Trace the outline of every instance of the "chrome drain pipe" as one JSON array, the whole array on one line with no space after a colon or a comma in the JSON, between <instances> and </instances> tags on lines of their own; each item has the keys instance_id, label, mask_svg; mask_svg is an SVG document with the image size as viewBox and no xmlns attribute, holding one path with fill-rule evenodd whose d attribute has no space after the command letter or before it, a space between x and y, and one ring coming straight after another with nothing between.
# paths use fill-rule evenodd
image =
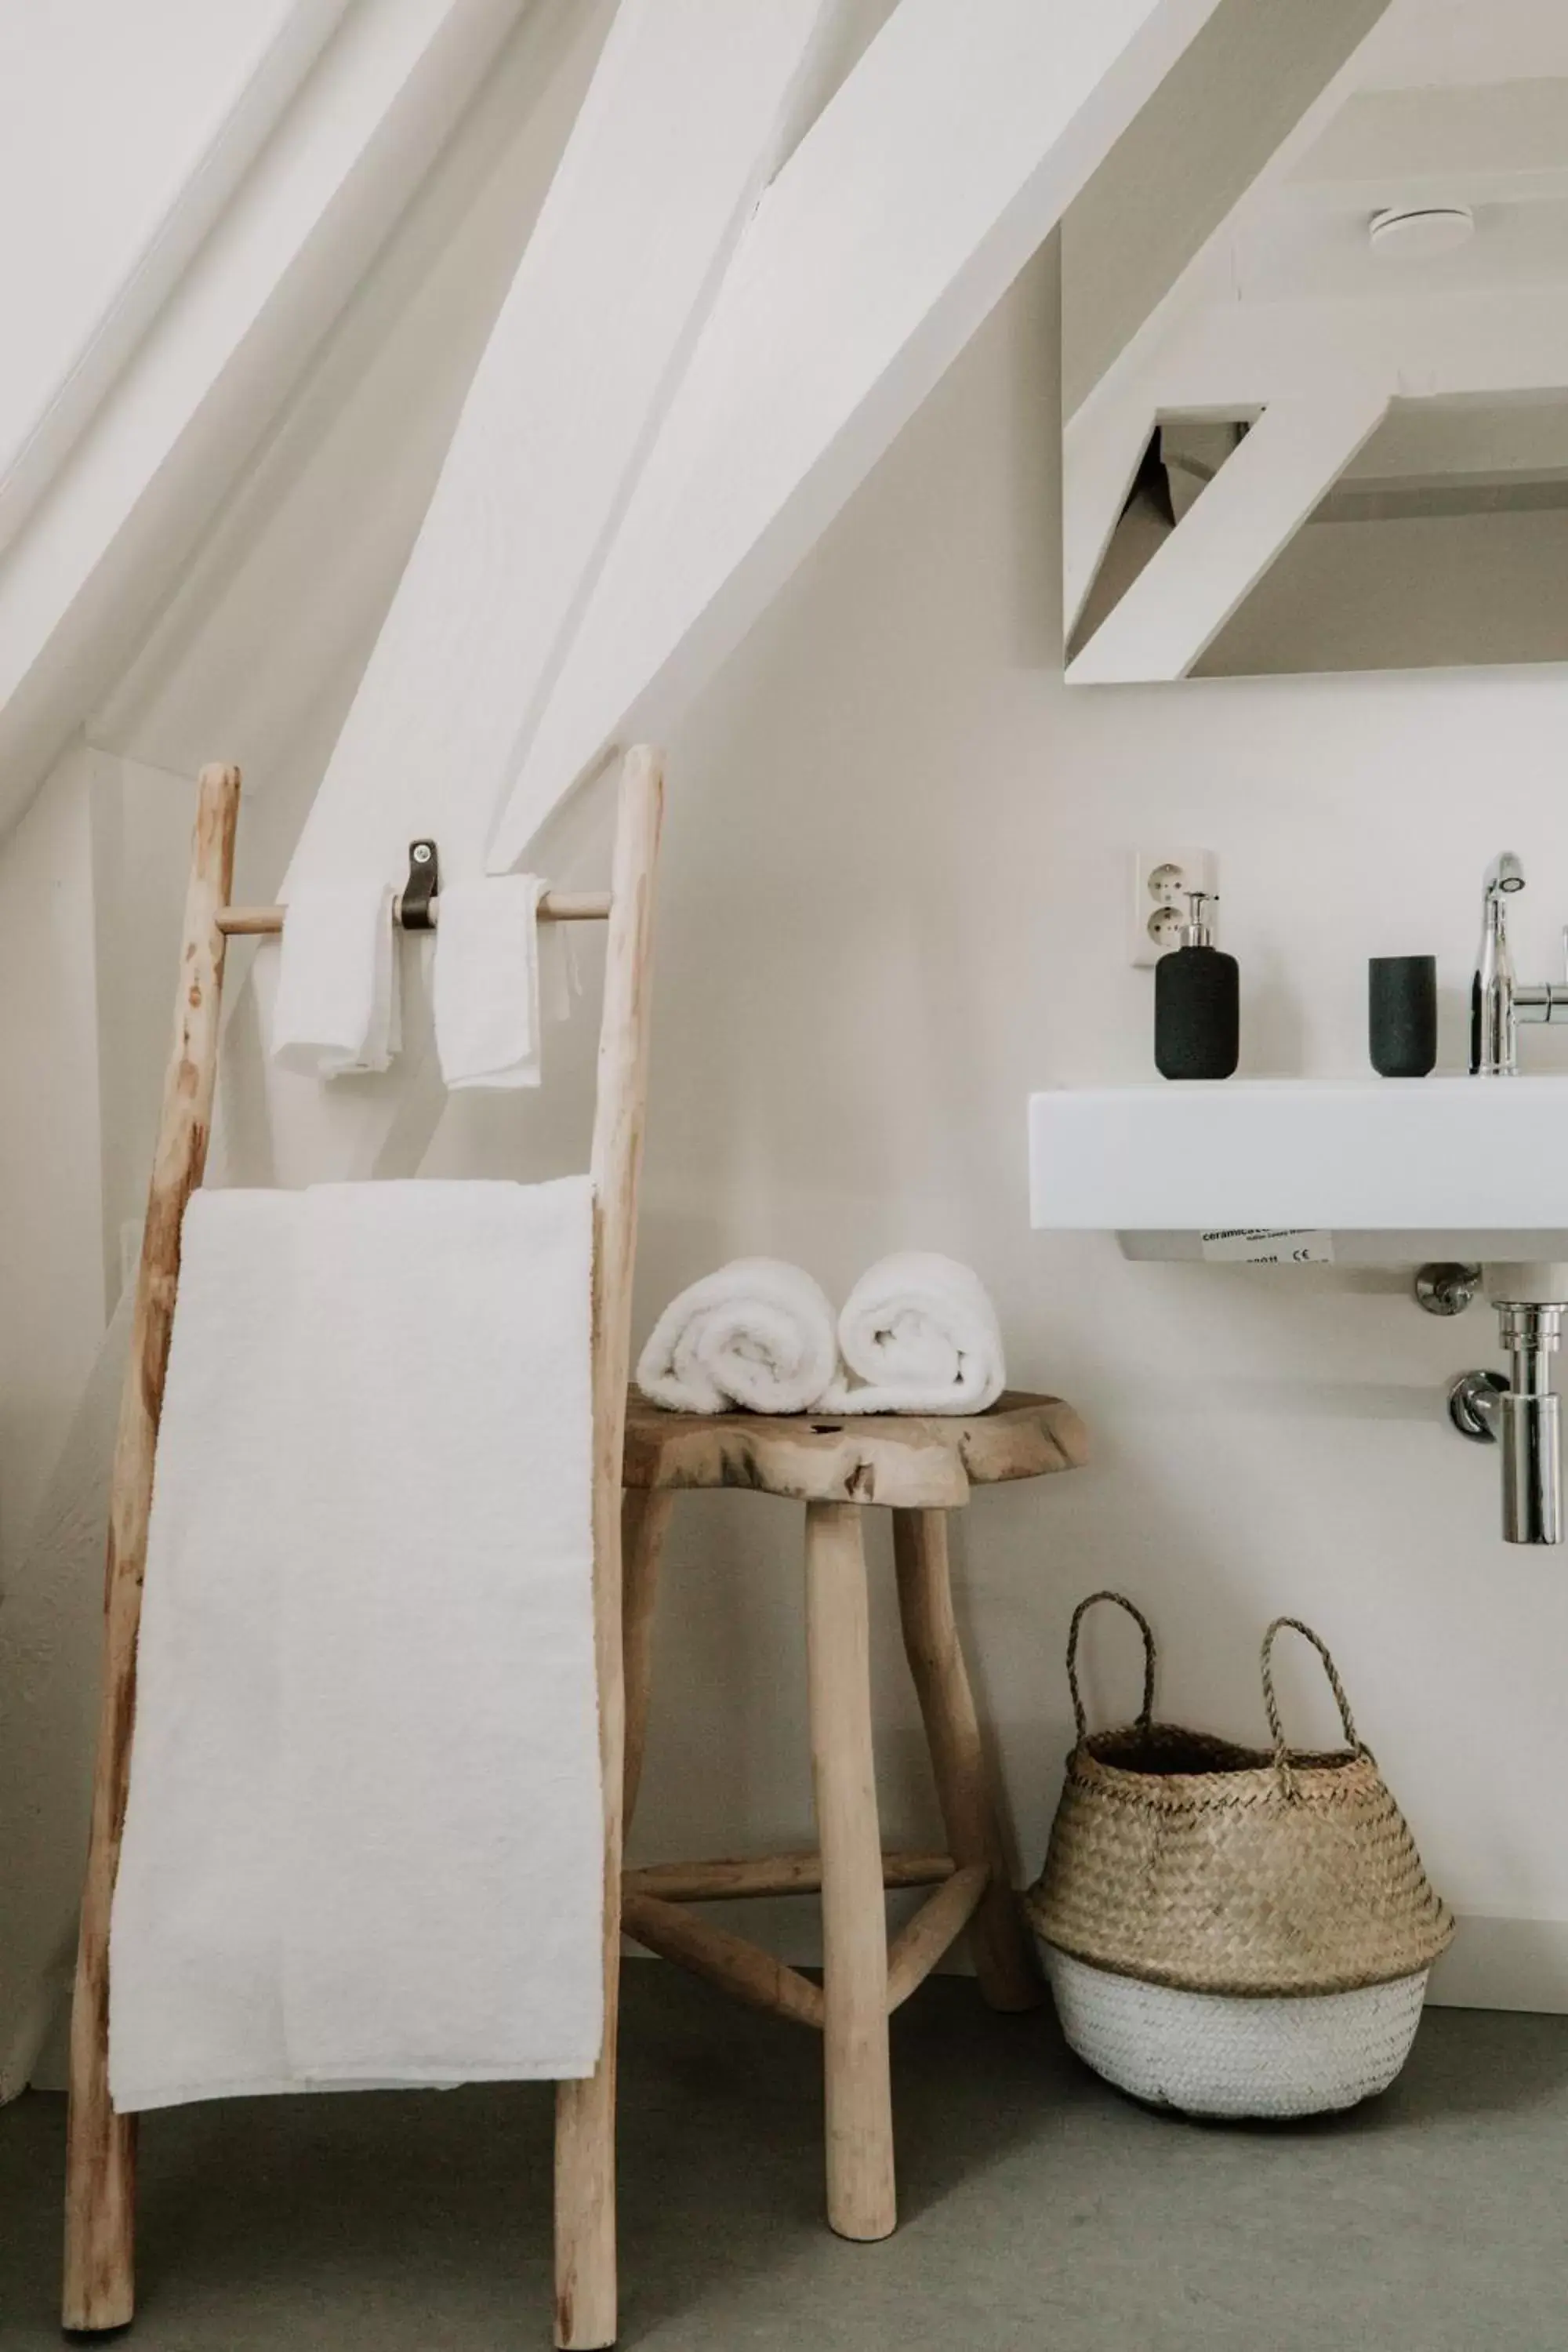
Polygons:
<instances>
[{"instance_id":1,"label":"chrome drain pipe","mask_svg":"<svg viewBox=\"0 0 1568 2352\"><path fill-rule=\"evenodd\" d=\"M1502 1528L1505 1540L1515 1544L1554 1545L1563 1542L1561 1398L1552 1384L1552 1360L1560 1346L1564 1303L1509 1300L1496 1299L1501 1341L1510 1358L1511 1381L1492 1370L1473 1370L1459 1376L1448 1391L1448 1412L1457 1430L1477 1442L1499 1444L1500 1449Z\"/></svg>"}]
</instances>

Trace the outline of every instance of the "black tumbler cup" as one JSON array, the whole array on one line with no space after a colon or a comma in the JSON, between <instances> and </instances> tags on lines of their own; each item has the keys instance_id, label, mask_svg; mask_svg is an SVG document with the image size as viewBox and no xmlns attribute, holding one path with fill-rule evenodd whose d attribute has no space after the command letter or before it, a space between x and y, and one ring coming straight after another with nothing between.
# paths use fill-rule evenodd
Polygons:
<instances>
[{"instance_id":1,"label":"black tumbler cup","mask_svg":"<svg viewBox=\"0 0 1568 2352\"><path fill-rule=\"evenodd\" d=\"M1369 1044L1372 1065L1380 1075L1392 1077L1416 1077L1429 1074L1436 1062L1437 1022L1436 958L1427 954L1370 958L1369 965Z\"/></svg>"}]
</instances>

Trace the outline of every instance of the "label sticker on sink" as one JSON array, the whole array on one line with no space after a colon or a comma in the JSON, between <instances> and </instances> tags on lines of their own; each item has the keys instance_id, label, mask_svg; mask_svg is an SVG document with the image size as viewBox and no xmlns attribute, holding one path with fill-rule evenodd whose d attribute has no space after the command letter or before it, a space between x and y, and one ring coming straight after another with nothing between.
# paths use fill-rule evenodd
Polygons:
<instances>
[{"instance_id":1,"label":"label sticker on sink","mask_svg":"<svg viewBox=\"0 0 1568 2352\"><path fill-rule=\"evenodd\" d=\"M1222 1229L1201 1234L1202 1258L1206 1262L1258 1265L1334 1264L1331 1233L1320 1229Z\"/></svg>"}]
</instances>

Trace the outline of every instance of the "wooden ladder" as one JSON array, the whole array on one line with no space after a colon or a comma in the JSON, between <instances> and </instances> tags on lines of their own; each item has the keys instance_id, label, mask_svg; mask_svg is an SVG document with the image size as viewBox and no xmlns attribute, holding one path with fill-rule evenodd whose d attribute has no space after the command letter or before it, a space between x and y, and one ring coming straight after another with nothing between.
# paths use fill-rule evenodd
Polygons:
<instances>
[{"instance_id":1,"label":"wooden ladder","mask_svg":"<svg viewBox=\"0 0 1568 2352\"><path fill-rule=\"evenodd\" d=\"M235 766L210 765L200 778L170 1059L167 1066L113 1464L106 1573L102 1693L72 2016L62 2325L73 2332L120 2329L133 2317L136 2118L112 2110L108 2074L110 1923L128 1791L136 1684L136 1653L157 1440L178 1282L183 1212L205 1171L216 1075L226 939L283 929L286 909L230 905L241 775ZM616 2335L615 2109L619 1968L625 1716L621 1610L621 1486L638 1181L645 1115L649 1029L652 893L664 805L661 754L639 745L622 765L610 895L543 897L542 920L607 919L606 958L591 1162L595 1196L593 1330L595 1618L604 1811L605 2042L594 2076L557 2085L555 2162L556 2344L575 2352L611 2346Z\"/></svg>"}]
</instances>

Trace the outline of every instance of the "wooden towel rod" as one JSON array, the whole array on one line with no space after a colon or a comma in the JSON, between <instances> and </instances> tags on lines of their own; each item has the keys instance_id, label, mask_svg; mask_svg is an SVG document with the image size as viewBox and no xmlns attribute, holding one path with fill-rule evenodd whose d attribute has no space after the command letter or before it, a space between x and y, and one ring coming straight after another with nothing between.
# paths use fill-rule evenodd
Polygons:
<instances>
[{"instance_id":1,"label":"wooden towel rod","mask_svg":"<svg viewBox=\"0 0 1568 2352\"><path fill-rule=\"evenodd\" d=\"M546 921L569 921L606 919L611 912L611 894L607 892L571 894L549 891L539 900L539 918ZM216 910L216 928L226 936L278 934L283 930L286 910L283 905L261 907L226 906ZM400 920L401 898L393 900L393 920ZM438 896L430 904L431 919L437 919Z\"/></svg>"}]
</instances>

